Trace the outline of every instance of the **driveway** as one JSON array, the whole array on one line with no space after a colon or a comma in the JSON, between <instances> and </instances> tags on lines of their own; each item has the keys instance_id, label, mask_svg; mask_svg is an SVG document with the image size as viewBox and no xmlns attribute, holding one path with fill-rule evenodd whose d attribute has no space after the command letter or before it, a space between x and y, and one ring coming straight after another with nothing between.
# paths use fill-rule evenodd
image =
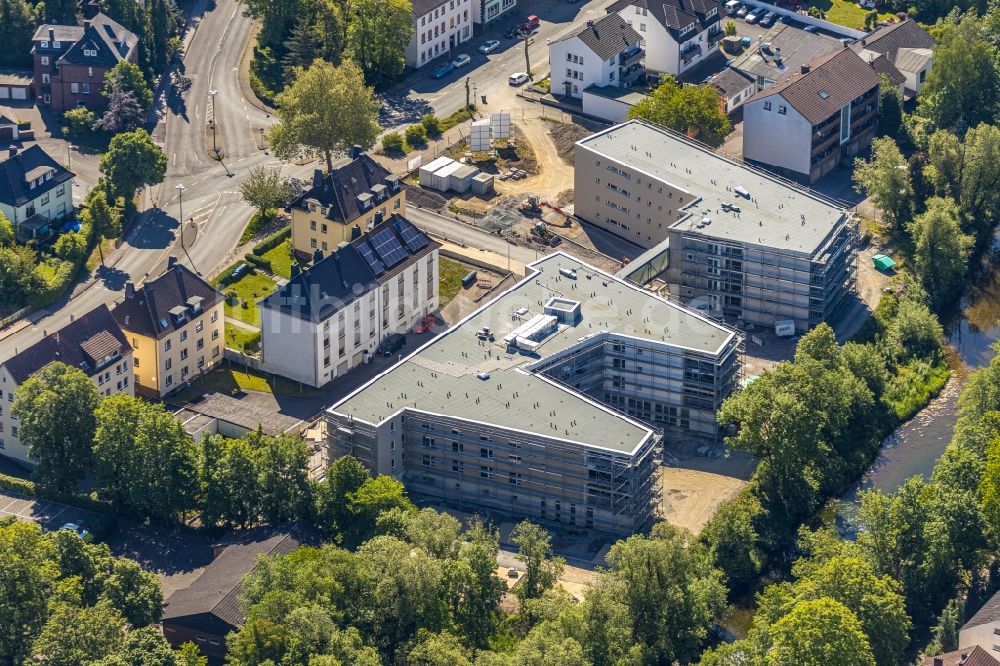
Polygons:
<instances>
[{"instance_id":1,"label":"driveway","mask_svg":"<svg viewBox=\"0 0 1000 666\"><path fill-rule=\"evenodd\" d=\"M0 491L0 518L13 516L20 521L37 523L46 531L56 530L66 523L73 523L83 527L92 529L100 517L96 514L74 507L46 500L40 500L9 491Z\"/></svg>"}]
</instances>

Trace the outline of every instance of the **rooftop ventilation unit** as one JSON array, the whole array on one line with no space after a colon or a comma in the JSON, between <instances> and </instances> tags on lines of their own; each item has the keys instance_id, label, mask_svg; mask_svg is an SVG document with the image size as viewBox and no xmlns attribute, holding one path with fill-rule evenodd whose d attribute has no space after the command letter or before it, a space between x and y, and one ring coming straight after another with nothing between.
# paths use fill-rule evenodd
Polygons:
<instances>
[{"instance_id":1,"label":"rooftop ventilation unit","mask_svg":"<svg viewBox=\"0 0 1000 666\"><path fill-rule=\"evenodd\" d=\"M748 190L741 186L736 186L733 191L738 195L746 199L750 200L750 194Z\"/></svg>"},{"instance_id":2,"label":"rooftop ventilation unit","mask_svg":"<svg viewBox=\"0 0 1000 666\"><path fill-rule=\"evenodd\" d=\"M581 320L581 302L559 297L551 297L545 304L543 310L544 314L555 317L559 322L569 325L575 325Z\"/></svg>"}]
</instances>

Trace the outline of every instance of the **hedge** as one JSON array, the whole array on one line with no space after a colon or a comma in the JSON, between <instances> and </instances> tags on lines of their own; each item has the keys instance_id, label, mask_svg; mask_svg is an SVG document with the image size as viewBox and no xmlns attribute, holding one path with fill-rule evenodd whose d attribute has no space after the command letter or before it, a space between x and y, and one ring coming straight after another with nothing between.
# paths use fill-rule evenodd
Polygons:
<instances>
[{"instance_id":1,"label":"hedge","mask_svg":"<svg viewBox=\"0 0 1000 666\"><path fill-rule=\"evenodd\" d=\"M256 244L252 250L252 254L260 256L280 245L291 236L291 227L287 226Z\"/></svg>"},{"instance_id":2,"label":"hedge","mask_svg":"<svg viewBox=\"0 0 1000 666\"><path fill-rule=\"evenodd\" d=\"M110 504L86 496L76 495L68 495L48 490L39 486L33 481L0 473L0 488L26 495L38 499L44 499L76 507L88 511L100 514L111 512Z\"/></svg>"},{"instance_id":3,"label":"hedge","mask_svg":"<svg viewBox=\"0 0 1000 666\"><path fill-rule=\"evenodd\" d=\"M54 279L46 284L45 288L28 296L28 304L32 309L37 310L46 307L59 300L74 281L83 260L78 263L66 261L62 262L56 272Z\"/></svg>"},{"instance_id":4,"label":"hedge","mask_svg":"<svg viewBox=\"0 0 1000 666\"><path fill-rule=\"evenodd\" d=\"M252 264L253 264L269 273L272 273L272 264L271 260L261 256L258 256L252 253L245 254L245 260Z\"/></svg>"},{"instance_id":5,"label":"hedge","mask_svg":"<svg viewBox=\"0 0 1000 666\"><path fill-rule=\"evenodd\" d=\"M222 271L213 281L216 286L221 286L223 287L229 284L233 281L232 275L239 266L244 265L245 262L239 261Z\"/></svg>"}]
</instances>

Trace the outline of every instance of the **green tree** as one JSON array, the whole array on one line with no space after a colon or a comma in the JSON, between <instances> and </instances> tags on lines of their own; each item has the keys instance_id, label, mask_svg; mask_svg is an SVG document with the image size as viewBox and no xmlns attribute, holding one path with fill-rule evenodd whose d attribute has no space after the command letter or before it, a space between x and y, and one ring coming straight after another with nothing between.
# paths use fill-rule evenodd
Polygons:
<instances>
[{"instance_id":1,"label":"green tree","mask_svg":"<svg viewBox=\"0 0 1000 666\"><path fill-rule=\"evenodd\" d=\"M993 122L1000 100L1000 76L997 69L997 48L983 37L980 25L975 16L967 15L958 22L944 24L939 35L939 43L934 50L934 67L927 77L919 98L918 114L927 118L937 127L955 130L960 133L983 122Z\"/></svg>"},{"instance_id":2,"label":"green tree","mask_svg":"<svg viewBox=\"0 0 1000 666\"><path fill-rule=\"evenodd\" d=\"M496 574L496 564L499 547L498 534L477 521L466 535L466 541L460 548L457 560L449 563L448 577L452 588L453 610L455 618L471 645L476 648L485 648L500 622L499 605L507 586Z\"/></svg>"},{"instance_id":3,"label":"green tree","mask_svg":"<svg viewBox=\"0 0 1000 666\"><path fill-rule=\"evenodd\" d=\"M15 230L13 225L7 217L0 211L0 247L11 245L15 242Z\"/></svg>"},{"instance_id":4,"label":"green tree","mask_svg":"<svg viewBox=\"0 0 1000 666\"><path fill-rule=\"evenodd\" d=\"M374 84L381 85L394 82L402 72L405 65L405 52L413 31L413 9L410 0L350 0L347 5L350 16L347 33L347 46L353 59L358 63L366 80Z\"/></svg>"},{"instance_id":5,"label":"green tree","mask_svg":"<svg viewBox=\"0 0 1000 666\"><path fill-rule=\"evenodd\" d=\"M857 618L842 604L829 598L822 598L797 604L788 614L776 622L769 630L772 645L763 663L773 666L874 666L875 662L870 646Z\"/></svg>"},{"instance_id":6,"label":"green tree","mask_svg":"<svg viewBox=\"0 0 1000 666\"><path fill-rule=\"evenodd\" d=\"M725 573L728 586L735 591L746 589L755 582L762 568L764 558L759 547L759 538L754 523L756 518L762 511L758 499L749 496L734 499L721 505L716 514L702 530L701 539L708 544L713 563Z\"/></svg>"},{"instance_id":7,"label":"green tree","mask_svg":"<svg viewBox=\"0 0 1000 666\"><path fill-rule=\"evenodd\" d=\"M961 601L951 598L942 611L937 622L931 629L931 642L922 652L927 655L938 655L959 649L959 633L962 623L963 605Z\"/></svg>"},{"instance_id":8,"label":"green tree","mask_svg":"<svg viewBox=\"0 0 1000 666\"><path fill-rule=\"evenodd\" d=\"M96 188L88 198L87 205L80 214L84 222L88 223L97 239L101 264L104 265L104 260L102 244L102 239L118 238L122 234L121 212L108 204L106 192Z\"/></svg>"},{"instance_id":9,"label":"green tree","mask_svg":"<svg viewBox=\"0 0 1000 666\"><path fill-rule=\"evenodd\" d=\"M262 501L262 516L271 524L278 524L300 518L307 512L311 499L308 475L309 450L299 437L291 436L266 437L258 432L248 436L257 452L257 460L259 483Z\"/></svg>"},{"instance_id":10,"label":"green tree","mask_svg":"<svg viewBox=\"0 0 1000 666\"><path fill-rule=\"evenodd\" d=\"M131 207L136 193L141 187L161 183L165 175L167 159L162 150L154 144L148 133L143 128L135 131L116 135L112 139L107 150L100 160L100 170L106 179L110 197L123 197L126 207Z\"/></svg>"},{"instance_id":11,"label":"green tree","mask_svg":"<svg viewBox=\"0 0 1000 666\"><path fill-rule=\"evenodd\" d=\"M5 45L0 51L0 67L22 69L26 68L30 69L32 62L31 52L32 48L32 39L38 19L37 8L24 0L0 0L0 44Z\"/></svg>"},{"instance_id":12,"label":"green tree","mask_svg":"<svg viewBox=\"0 0 1000 666\"><path fill-rule=\"evenodd\" d=\"M295 68L307 69L312 65L313 61L320 57L320 45L313 17L307 14L302 14L299 18L291 32L290 36L284 42L286 53L283 60L285 80L294 80Z\"/></svg>"},{"instance_id":13,"label":"green tree","mask_svg":"<svg viewBox=\"0 0 1000 666\"><path fill-rule=\"evenodd\" d=\"M63 119L64 126L62 131L65 136L73 138L77 138L89 135L96 120L96 115L84 106L64 112Z\"/></svg>"},{"instance_id":14,"label":"green tree","mask_svg":"<svg viewBox=\"0 0 1000 666\"><path fill-rule=\"evenodd\" d=\"M735 22L731 20L726 21L724 31L726 36L737 36L738 30Z\"/></svg>"},{"instance_id":15,"label":"green tree","mask_svg":"<svg viewBox=\"0 0 1000 666\"><path fill-rule=\"evenodd\" d=\"M359 460L350 456L343 456L333 461L328 467L322 481L317 484L315 491L317 525L329 535L334 536L345 532L352 519L348 496L358 490L371 478L369 472Z\"/></svg>"},{"instance_id":16,"label":"green tree","mask_svg":"<svg viewBox=\"0 0 1000 666\"><path fill-rule=\"evenodd\" d=\"M881 77L880 92L880 102L878 126L880 135L896 138L899 136L903 121L903 101L899 89L891 84L887 75L883 73Z\"/></svg>"},{"instance_id":17,"label":"green tree","mask_svg":"<svg viewBox=\"0 0 1000 666\"><path fill-rule=\"evenodd\" d=\"M95 413L100 397L94 384L82 371L59 362L54 362L24 382L17 390L12 412L20 420L20 438L27 444L29 456L36 462L35 477L41 485L66 493L76 492L78 482L85 476L91 459L91 450L96 424Z\"/></svg>"},{"instance_id":18,"label":"green tree","mask_svg":"<svg viewBox=\"0 0 1000 666\"><path fill-rule=\"evenodd\" d=\"M153 627L145 627L128 632L121 646L114 655L96 662L95 666L178 666L178 661L170 645L159 631Z\"/></svg>"},{"instance_id":19,"label":"green tree","mask_svg":"<svg viewBox=\"0 0 1000 666\"><path fill-rule=\"evenodd\" d=\"M73 263L79 261L85 257L87 253L87 242L83 234L76 232L70 232L61 234L54 244L53 249L57 257L66 261Z\"/></svg>"},{"instance_id":20,"label":"green tree","mask_svg":"<svg viewBox=\"0 0 1000 666\"><path fill-rule=\"evenodd\" d=\"M1000 438L994 438L988 445L986 453L986 460L978 490L986 528L992 544L1000 544Z\"/></svg>"},{"instance_id":21,"label":"green tree","mask_svg":"<svg viewBox=\"0 0 1000 666\"><path fill-rule=\"evenodd\" d=\"M421 630L417 635L413 646L408 652L405 659L405 666L473 666L468 657L467 651L458 637L446 632L436 634Z\"/></svg>"},{"instance_id":22,"label":"green tree","mask_svg":"<svg viewBox=\"0 0 1000 666\"><path fill-rule=\"evenodd\" d=\"M913 186L909 167L893 138L881 137L874 140L872 144L872 160L856 159L853 177L856 189L870 196L892 229L902 230L912 215L913 197Z\"/></svg>"},{"instance_id":23,"label":"green tree","mask_svg":"<svg viewBox=\"0 0 1000 666\"><path fill-rule=\"evenodd\" d=\"M31 643L46 620L48 613L47 602L60 572L54 560L54 553L51 542L45 538L37 525L19 522L12 519L0 520L0 617L5 618L0 624L0 662L7 664L20 664L29 656Z\"/></svg>"},{"instance_id":24,"label":"green tree","mask_svg":"<svg viewBox=\"0 0 1000 666\"><path fill-rule=\"evenodd\" d=\"M518 547L518 553L514 556L525 565L525 574L515 591L520 601L537 598L554 585L564 569L565 563L564 558L554 557L549 533L541 527L525 519L515 527L511 534L511 542Z\"/></svg>"},{"instance_id":25,"label":"green tree","mask_svg":"<svg viewBox=\"0 0 1000 666\"><path fill-rule=\"evenodd\" d=\"M718 145L730 131L730 123L720 99L717 89L709 85L682 85L673 76L663 76L657 88L629 111L629 118L644 119L698 139L711 145Z\"/></svg>"},{"instance_id":26,"label":"green tree","mask_svg":"<svg viewBox=\"0 0 1000 666\"><path fill-rule=\"evenodd\" d=\"M241 183L240 188L241 195L246 202L258 209L258 213L262 218L269 219L272 210L283 205L291 195L291 190L283 178L279 169L268 169L261 166L252 168L247 179Z\"/></svg>"},{"instance_id":27,"label":"green tree","mask_svg":"<svg viewBox=\"0 0 1000 666\"><path fill-rule=\"evenodd\" d=\"M367 479L357 490L346 493L351 518L343 531L345 545L352 546L359 544L377 533L376 528L380 515L394 509L409 512L416 509L406 495L402 483L392 477L382 475Z\"/></svg>"},{"instance_id":28,"label":"green tree","mask_svg":"<svg viewBox=\"0 0 1000 666\"><path fill-rule=\"evenodd\" d=\"M138 66L130 62L123 60L117 63L113 68L106 72L104 85L102 93L109 97L116 91L131 94L139 104L144 113L149 110L153 100L153 94Z\"/></svg>"},{"instance_id":29,"label":"green tree","mask_svg":"<svg viewBox=\"0 0 1000 666\"><path fill-rule=\"evenodd\" d=\"M177 666L208 666L208 661L207 657L203 656L197 646L191 641L183 643L175 655Z\"/></svg>"},{"instance_id":30,"label":"green tree","mask_svg":"<svg viewBox=\"0 0 1000 666\"><path fill-rule=\"evenodd\" d=\"M299 72L293 84L278 96L278 122L269 129L268 141L280 159L291 160L301 155L324 155L328 171L333 169L333 154L349 150L355 144L367 149L373 146L380 129L377 121L379 104L373 97L372 89L366 86L360 69L352 60L346 60L337 67L318 59L309 69Z\"/></svg>"},{"instance_id":31,"label":"green tree","mask_svg":"<svg viewBox=\"0 0 1000 666\"><path fill-rule=\"evenodd\" d=\"M99 580L100 592L97 599L106 601L121 614L132 627L144 627L158 621L162 615L163 595L155 573L143 570L137 562L124 558L111 558L108 553L102 551L95 556L99 562L100 573L94 576ZM66 535L71 538L64 540L71 542L74 535Z\"/></svg>"},{"instance_id":32,"label":"green tree","mask_svg":"<svg viewBox=\"0 0 1000 666\"><path fill-rule=\"evenodd\" d=\"M65 25L78 25L78 7L75 0L45 0L44 5L44 18L46 23Z\"/></svg>"},{"instance_id":33,"label":"green tree","mask_svg":"<svg viewBox=\"0 0 1000 666\"><path fill-rule=\"evenodd\" d=\"M124 618L108 604L103 602L93 606L78 606L63 602L56 602L48 619L32 646L32 654L44 655L45 663L51 666L75 666L97 660L114 653L122 643L126 624Z\"/></svg>"},{"instance_id":34,"label":"green tree","mask_svg":"<svg viewBox=\"0 0 1000 666\"><path fill-rule=\"evenodd\" d=\"M721 572L712 566L707 551L684 530L665 523L656 523L649 538L635 535L615 544L607 556L610 574L622 582L623 601L627 607L630 620L632 641L643 656L642 663L669 664L675 661L688 662L696 658L713 620L725 607L726 592Z\"/></svg>"},{"instance_id":35,"label":"green tree","mask_svg":"<svg viewBox=\"0 0 1000 666\"><path fill-rule=\"evenodd\" d=\"M955 300L961 295L968 266L968 261L974 241L972 237L963 234L959 225L957 205L952 199L932 198L926 202L926 211L915 218L910 228L915 245L914 260L916 269L935 309L942 311L955 304Z\"/></svg>"},{"instance_id":36,"label":"green tree","mask_svg":"<svg viewBox=\"0 0 1000 666\"><path fill-rule=\"evenodd\" d=\"M31 297L43 289L45 285L44 281L35 271L35 254L30 248L20 245L13 244L6 246L0 246L0 308L8 312L16 310L24 306Z\"/></svg>"},{"instance_id":37,"label":"green tree","mask_svg":"<svg viewBox=\"0 0 1000 666\"><path fill-rule=\"evenodd\" d=\"M123 394L104 399L96 413L98 423L93 449L96 485L99 494L106 497L120 510L166 523L176 522L179 514L193 508L197 488L196 447L181 425L161 405L149 403Z\"/></svg>"},{"instance_id":38,"label":"green tree","mask_svg":"<svg viewBox=\"0 0 1000 666\"><path fill-rule=\"evenodd\" d=\"M213 456L214 461L210 468L206 465L201 471L202 500L207 524L215 526L220 520L228 526L250 527L259 520L262 498L256 452L248 439L228 440L213 437L202 443L206 463L209 455Z\"/></svg>"}]
</instances>

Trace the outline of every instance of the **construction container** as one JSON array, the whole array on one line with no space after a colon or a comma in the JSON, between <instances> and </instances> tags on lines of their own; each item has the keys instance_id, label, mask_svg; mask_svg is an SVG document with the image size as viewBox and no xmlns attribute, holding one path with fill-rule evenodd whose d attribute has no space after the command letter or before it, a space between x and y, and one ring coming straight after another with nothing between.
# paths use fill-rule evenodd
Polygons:
<instances>
[{"instance_id":1,"label":"construction container","mask_svg":"<svg viewBox=\"0 0 1000 666\"><path fill-rule=\"evenodd\" d=\"M472 178L471 185L471 189L474 194L490 196L494 191L494 174L482 173L482 172L477 174Z\"/></svg>"},{"instance_id":2,"label":"construction container","mask_svg":"<svg viewBox=\"0 0 1000 666\"><path fill-rule=\"evenodd\" d=\"M419 170L419 182L421 186L437 189L434 185L434 175L436 171L454 162L450 157L442 156L425 165L421 166Z\"/></svg>"},{"instance_id":3,"label":"construction container","mask_svg":"<svg viewBox=\"0 0 1000 666\"><path fill-rule=\"evenodd\" d=\"M491 142L491 121L484 119L482 120L474 121L471 126L470 143L470 149L474 152L480 152L489 150Z\"/></svg>"},{"instance_id":4,"label":"construction container","mask_svg":"<svg viewBox=\"0 0 1000 666\"><path fill-rule=\"evenodd\" d=\"M450 189L460 193L468 192L472 185L473 178L479 173L478 168L468 165L460 165L460 168L451 173L449 177L449 185Z\"/></svg>"},{"instance_id":5,"label":"construction container","mask_svg":"<svg viewBox=\"0 0 1000 666\"><path fill-rule=\"evenodd\" d=\"M894 269L897 263L889 256L882 254L877 254L872 257L874 267L880 271L888 271Z\"/></svg>"},{"instance_id":6,"label":"construction container","mask_svg":"<svg viewBox=\"0 0 1000 666\"><path fill-rule=\"evenodd\" d=\"M499 112L497 113L492 113L490 117L489 123L491 134L493 139L506 139L510 138L512 130L510 112Z\"/></svg>"}]
</instances>

